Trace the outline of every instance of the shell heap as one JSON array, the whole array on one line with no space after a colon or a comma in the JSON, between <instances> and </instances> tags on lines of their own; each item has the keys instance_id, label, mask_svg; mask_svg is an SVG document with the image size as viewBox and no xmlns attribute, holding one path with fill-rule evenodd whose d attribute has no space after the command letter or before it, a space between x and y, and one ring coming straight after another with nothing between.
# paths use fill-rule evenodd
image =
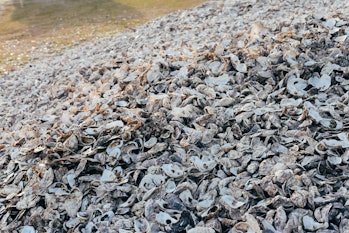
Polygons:
<instances>
[{"instance_id":1,"label":"shell heap","mask_svg":"<svg viewBox=\"0 0 349 233\"><path fill-rule=\"evenodd\" d=\"M332 0L320 1L282 1L272 0L250 1L220 1L210 1L199 7L154 20L139 28L82 46L31 64L2 78L0 98L0 125L2 129L0 143L0 227L3 232L171 232L175 233L256 232L349 232L349 167L349 106L349 2Z\"/></svg>"}]
</instances>

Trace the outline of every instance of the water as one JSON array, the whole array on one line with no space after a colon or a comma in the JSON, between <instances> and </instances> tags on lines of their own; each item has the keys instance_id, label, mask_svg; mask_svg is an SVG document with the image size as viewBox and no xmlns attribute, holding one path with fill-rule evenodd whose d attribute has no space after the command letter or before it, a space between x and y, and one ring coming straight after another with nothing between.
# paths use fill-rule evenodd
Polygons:
<instances>
[{"instance_id":1,"label":"water","mask_svg":"<svg viewBox=\"0 0 349 233\"><path fill-rule=\"evenodd\" d=\"M30 59L30 54L39 52L46 53L51 53L60 51L67 47L123 30L126 28L131 28L152 18L160 16L176 10L189 8L204 2L204 0L0 0L0 73L10 70L19 65L23 64Z\"/></svg>"}]
</instances>

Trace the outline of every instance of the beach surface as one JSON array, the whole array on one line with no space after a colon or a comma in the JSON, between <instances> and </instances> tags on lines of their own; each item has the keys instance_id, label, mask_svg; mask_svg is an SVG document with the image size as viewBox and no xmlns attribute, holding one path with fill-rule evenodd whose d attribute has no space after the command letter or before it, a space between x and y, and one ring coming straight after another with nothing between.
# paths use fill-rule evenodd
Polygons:
<instances>
[{"instance_id":1,"label":"beach surface","mask_svg":"<svg viewBox=\"0 0 349 233\"><path fill-rule=\"evenodd\" d=\"M33 60L23 67L1 76L0 87L0 227L3 232L186 232L192 233L279 232L349 232L349 130L349 51L349 1L335 1L217 0L151 20L144 25L73 47L56 54L49 54L43 59Z\"/></svg>"}]
</instances>

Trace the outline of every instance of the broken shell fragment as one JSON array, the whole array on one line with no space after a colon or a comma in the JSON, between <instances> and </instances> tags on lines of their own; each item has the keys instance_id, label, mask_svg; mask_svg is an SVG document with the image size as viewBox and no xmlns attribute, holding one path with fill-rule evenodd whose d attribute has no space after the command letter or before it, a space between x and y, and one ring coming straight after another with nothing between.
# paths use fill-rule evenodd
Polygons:
<instances>
[{"instance_id":1,"label":"broken shell fragment","mask_svg":"<svg viewBox=\"0 0 349 233\"><path fill-rule=\"evenodd\" d=\"M25 226L21 228L21 233L35 233L36 232L34 227L32 226Z\"/></svg>"},{"instance_id":2,"label":"broken shell fragment","mask_svg":"<svg viewBox=\"0 0 349 233\"><path fill-rule=\"evenodd\" d=\"M213 228L205 227L197 227L190 229L186 232L191 233L215 233L215 230Z\"/></svg>"},{"instance_id":3,"label":"broken shell fragment","mask_svg":"<svg viewBox=\"0 0 349 233\"><path fill-rule=\"evenodd\" d=\"M155 137L151 137L148 141L144 142L144 147L146 148L150 148L154 146L155 146L155 145L157 142L157 138Z\"/></svg>"},{"instance_id":4,"label":"broken shell fragment","mask_svg":"<svg viewBox=\"0 0 349 233\"><path fill-rule=\"evenodd\" d=\"M310 84L321 91L324 91L328 89L331 85L331 77L329 75L325 74L320 77L318 77L314 76L309 79L308 82Z\"/></svg>"},{"instance_id":5,"label":"broken shell fragment","mask_svg":"<svg viewBox=\"0 0 349 233\"><path fill-rule=\"evenodd\" d=\"M229 232L230 233L247 232L263 233L262 232L262 230L261 230L257 221L252 215L248 214L245 215L246 221L247 222L240 222L235 225Z\"/></svg>"},{"instance_id":6,"label":"broken shell fragment","mask_svg":"<svg viewBox=\"0 0 349 233\"><path fill-rule=\"evenodd\" d=\"M108 131L110 131L116 128L120 128L124 126L124 125L123 121L119 120L111 122L110 122L104 125L104 129Z\"/></svg>"},{"instance_id":7,"label":"broken shell fragment","mask_svg":"<svg viewBox=\"0 0 349 233\"><path fill-rule=\"evenodd\" d=\"M161 165L163 166L161 167L165 174L170 177L175 178L182 177L184 174L184 172L182 168L177 164L163 164L165 165Z\"/></svg>"},{"instance_id":8,"label":"broken shell fragment","mask_svg":"<svg viewBox=\"0 0 349 233\"><path fill-rule=\"evenodd\" d=\"M216 166L217 162L211 158L209 157L205 157L201 159L197 156L193 156L192 158L191 156L191 160L197 169L198 168L200 171L205 172L212 170L215 166Z\"/></svg>"},{"instance_id":9,"label":"broken shell fragment","mask_svg":"<svg viewBox=\"0 0 349 233\"><path fill-rule=\"evenodd\" d=\"M247 68L245 64L240 62L239 58L235 55L231 55L230 59L232 64L236 70L242 73L246 73L247 72Z\"/></svg>"},{"instance_id":10,"label":"broken shell fragment","mask_svg":"<svg viewBox=\"0 0 349 233\"><path fill-rule=\"evenodd\" d=\"M241 207L246 204L246 203L236 200L233 196L225 195L221 197L220 202L227 210L237 209Z\"/></svg>"},{"instance_id":11,"label":"broken shell fragment","mask_svg":"<svg viewBox=\"0 0 349 233\"><path fill-rule=\"evenodd\" d=\"M163 212L159 212L161 213L156 214L155 219L159 224L164 225L168 225L176 223L178 220L172 217L167 213Z\"/></svg>"},{"instance_id":12,"label":"broken shell fragment","mask_svg":"<svg viewBox=\"0 0 349 233\"><path fill-rule=\"evenodd\" d=\"M328 227L328 223L327 222L323 223L316 222L313 218L307 215L303 217L302 222L303 220L303 225L305 230L315 231L321 229L326 229Z\"/></svg>"},{"instance_id":13,"label":"broken shell fragment","mask_svg":"<svg viewBox=\"0 0 349 233\"><path fill-rule=\"evenodd\" d=\"M307 93L305 90L308 85L308 83L304 80L300 78L299 78L295 75L290 75L290 76L287 81L287 89L289 93L295 96L300 97L301 97L307 94Z\"/></svg>"},{"instance_id":14,"label":"broken shell fragment","mask_svg":"<svg viewBox=\"0 0 349 233\"><path fill-rule=\"evenodd\" d=\"M118 158L121 154L121 148L123 144L122 141L115 141L111 142L108 146L106 150L107 154L112 157L116 157Z\"/></svg>"},{"instance_id":15,"label":"broken shell fragment","mask_svg":"<svg viewBox=\"0 0 349 233\"><path fill-rule=\"evenodd\" d=\"M16 205L16 208L19 210L27 209L33 207L39 202L40 198L40 197L34 194L30 194L26 195L19 200Z\"/></svg>"},{"instance_id":16,"label":"broken shell fragment","mask_svg":"<svg viewBox=\"0 0 349 233\"><path fill-rule=\"evenodd\" d=\"M79 143L77 137L73 134L71 135L64 141L63 146L68 150L72 151L76 151L78 149L78 145Z\"/></svg>"}]
</instances>

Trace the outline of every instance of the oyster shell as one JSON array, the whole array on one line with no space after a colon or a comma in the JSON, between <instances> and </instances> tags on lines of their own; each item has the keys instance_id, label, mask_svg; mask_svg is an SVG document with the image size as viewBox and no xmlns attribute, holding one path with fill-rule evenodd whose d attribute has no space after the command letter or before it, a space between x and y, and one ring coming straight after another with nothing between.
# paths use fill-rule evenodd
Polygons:
<instances>
[{"instance_id":1,"label":"oyster shell","mask_svg":"<svg viewBox=\"0 0 349 233\"><path fill-rule=\"evenodd\" d=\"M347 1L306 1L246 0L226 1L208 1L193 9L173 13L117 35L73 48L59 55L46 57L44 61L32 61L30 65L1 77L0 92L0 198L1 230L5 232L61 231L72 232L276 232L348 232L347 212L349 151L348 122L349 117L348 6Z\"/></svg>"},{"instance_id":2,"label":"oyster shell","mask_svg":"<svg viewBox=\"0 0 349 233\"><path fill-rule=\"evenodd\" d=\"M197 227L193 228L187 231L189 233L213 233L217 232L212 228L206 227Z\"/></svg>"}]
</instances>

